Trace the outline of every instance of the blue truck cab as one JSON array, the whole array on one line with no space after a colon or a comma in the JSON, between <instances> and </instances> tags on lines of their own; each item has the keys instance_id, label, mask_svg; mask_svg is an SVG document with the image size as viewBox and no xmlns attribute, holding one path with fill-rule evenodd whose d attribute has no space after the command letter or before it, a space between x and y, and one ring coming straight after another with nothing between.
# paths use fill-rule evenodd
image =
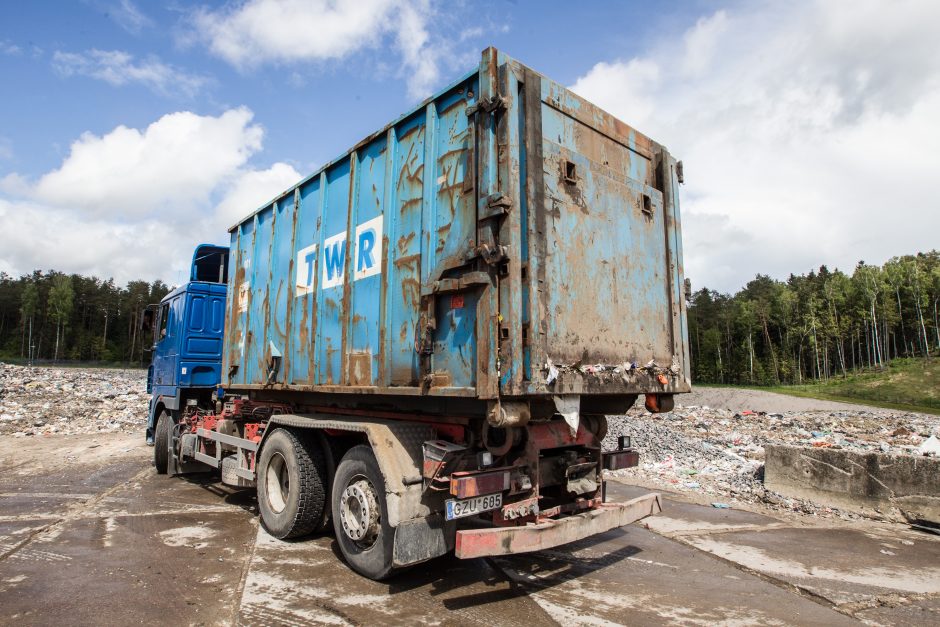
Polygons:
<instances>
[{"instance_id":1,"label":"blue truck cab","mask_svg":"<svg viewBox=\"0 0 940 627\"><path fill-rule=\"evenodd\" d=\"M151 394L146 435L148 444L153 444L155 425L160 415L165 412L175 419L188 403L206 407L221 380L222 352L227 286L227 276L229 248L215 245L203 244L197 247L194 253L189 281L171 292L157 305L151 305L145 313L142 327L153 332L152 355L147 377L147 391Z\"/></svg>"}]
</instances>

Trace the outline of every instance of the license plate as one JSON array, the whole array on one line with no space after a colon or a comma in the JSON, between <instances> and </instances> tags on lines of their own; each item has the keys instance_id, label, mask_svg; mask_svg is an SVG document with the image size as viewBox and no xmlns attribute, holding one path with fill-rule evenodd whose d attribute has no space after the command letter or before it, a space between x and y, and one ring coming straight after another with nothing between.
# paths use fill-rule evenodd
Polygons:
<instances>
[{"instance_id":1,"label":"license plate","mask_svg":"<svg viewBox=\"0 0 940 627\"><path fill-rule=\"evenodd\" d=\"M472 516L482 512L496 509L502 506L502 493L498 493L461 500L449 500L445 502L446 510L446 519L451 520L462 517Z\"/></svg>"}]
</instances>

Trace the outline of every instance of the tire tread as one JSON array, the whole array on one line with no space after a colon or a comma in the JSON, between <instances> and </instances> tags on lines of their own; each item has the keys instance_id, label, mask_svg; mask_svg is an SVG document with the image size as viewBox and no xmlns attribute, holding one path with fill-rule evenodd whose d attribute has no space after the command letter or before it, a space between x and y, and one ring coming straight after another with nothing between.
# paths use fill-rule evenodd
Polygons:
<instances>
[{"instance_id":1,"label":"tire tread","mask_svg":"<svg viewBox=\"0 0 940 627\"><path fill-rule=\"evenodd\" d=\"M168 471L169 449L169 425L167 424L171 419L169 415L164 409L159 416L155 427L154 442L154 464L157 474L166 475Z\"/></svg>"},{"instance_id":2,"label":"tire tread","mask_svg":"<svg viewBox=\"0 0 940 627\"><path fill-rule=\"evenodd\" d=\"M276 429L284 433L293 449L298 468L298 488L297 509L292 521L288 525L285 532L271 534L281 539L291 539L308 535L317 530L323 515L323 509L327 506L325 483L326 473L325 464L314 438L305 433L285 428Z\"/></svg>"}]
</instances>

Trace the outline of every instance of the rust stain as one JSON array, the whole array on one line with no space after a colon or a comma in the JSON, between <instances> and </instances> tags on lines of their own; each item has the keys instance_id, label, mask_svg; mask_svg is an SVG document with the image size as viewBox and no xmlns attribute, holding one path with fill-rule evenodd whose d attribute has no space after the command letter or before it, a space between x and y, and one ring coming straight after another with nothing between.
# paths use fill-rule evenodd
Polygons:
<instances>
[{"instance_id":1,"label":"rust stain","mask_svg":"<svg viewBox=\"0 0 940 627\"><path fill-rule=\"evenodd\" d=\"M350 352L347 357L349 366L348 379L350 385L367 385L371 386L373 384L372 369L372 356L371 352Z\"/></svg>"},{"instance_id":2,"label":"rust stain","mask_svg":"<svg viewBox=\"0 0 940 627\"><path fill-rule=\"evenodd\" d=\"M405 253L413 241L416 233L412 232L401 236L398 240L397 245L400 253Z\"/></svg>"},{"instance_id":3,"label":"rust stain","mask_svg":"<svg viewBox=\"0 0 940 627\"><path fill-rule=\"evenodd\" d=\"M417 279L413 278L402 278L402 291L403 303L405 307L410 307L416 309L419 307L421 299L420 295L421 285Z\"/></svg>"},{"instance_id":4,"label":"rust stain","mask_svg":"<svg viewBox=\"0 0 940 627\"><path fill-rule=\"evenodd\" d=\"M396 268L400 269L406 267L412 270L416 270L416 265L420 260L420 254L414 254L396 258L393 262Z\"/></svg>"}]
</instances>

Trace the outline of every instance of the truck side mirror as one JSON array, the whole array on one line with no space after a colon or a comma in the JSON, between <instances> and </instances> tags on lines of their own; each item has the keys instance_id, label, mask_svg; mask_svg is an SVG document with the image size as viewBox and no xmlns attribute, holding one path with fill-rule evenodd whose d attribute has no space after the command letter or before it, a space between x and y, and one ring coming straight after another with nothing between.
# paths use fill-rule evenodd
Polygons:
<instances>
[{"instance_id":1,"label":"truck side mirror","mask_svg":"<svg viewBox=\"0 0 940 627\"><path fill-rule=\"evenodd\" d=\"M149 307L142 312L140 324L140 330L144 333L148 333L152 334L155 310Z\"/></svg>"},{"instance_id":2,"label":"truck side mirror","mask_svg":"<svg viewBox=\"0 0 940 627\"><path fill-rule=\"evenodd\" d=\"M148 304L141 314L140 325L141 337L151 337L151 344L155 344L158 340L156 333L158 312L161 304ZM149 349L143 349L153 351L152 347Z\"/></svg>"}]
</instances>

